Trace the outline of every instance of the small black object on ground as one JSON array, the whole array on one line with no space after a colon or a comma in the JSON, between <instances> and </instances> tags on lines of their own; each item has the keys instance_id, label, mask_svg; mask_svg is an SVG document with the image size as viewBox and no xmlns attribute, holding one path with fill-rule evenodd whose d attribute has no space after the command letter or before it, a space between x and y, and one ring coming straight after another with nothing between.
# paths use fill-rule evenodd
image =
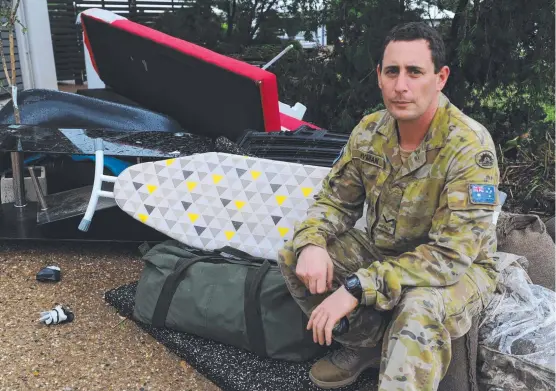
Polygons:
<instances>
[{"instance_id":1,"label":"small black object on ground","mask_svg":"<svg viewBox=\"0 0 556 391\"><path fill-rule=\"evenodd\" d=\"M36 276L37 281L46 282L56 282L60 281L61 277L61 269L57 266L47 266L39 271Z\"/></svg>"}]
</instances>

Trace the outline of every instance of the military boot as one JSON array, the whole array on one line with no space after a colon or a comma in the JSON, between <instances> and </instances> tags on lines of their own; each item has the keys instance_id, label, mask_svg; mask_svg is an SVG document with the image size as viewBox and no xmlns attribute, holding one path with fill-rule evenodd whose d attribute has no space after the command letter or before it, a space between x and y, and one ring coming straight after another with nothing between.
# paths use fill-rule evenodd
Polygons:
<instances>
[{"instance_id":1,"label":"military boot","mask_svg":"<svg viewBox=\"0 0 556 391\"><path fill-rule=\"evenodd\" d=\"M333 389L348 385L356 381L359 375L365 370L369 368L380 368L381 349L380 344L372 348L352 348L344 347L331 353L318 361L312 367L309 374L310 379L319 387L325 389Z\"/></svg>"}]
</instances>

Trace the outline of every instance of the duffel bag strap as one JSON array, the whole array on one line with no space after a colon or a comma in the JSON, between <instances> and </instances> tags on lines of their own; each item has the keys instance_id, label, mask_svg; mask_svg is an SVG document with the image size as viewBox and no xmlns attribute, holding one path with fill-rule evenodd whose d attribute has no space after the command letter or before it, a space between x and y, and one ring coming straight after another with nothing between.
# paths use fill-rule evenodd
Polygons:
<instances>
[{"instance_id":1,"label":"duffel bag strap","mask_svg":"<svg viewBox=\"0 0 556 391\"><path fill-rule=\"evenodd\" d=\"M152 327L164 327L167 315L174 295L179 285L183 279L188 268L198 262L227 263L224 259L217 258L213 255L209 256L201 256L193 258L183 258L179 259L174 270L166 279L162 288L155 307L152 318Z\"/></svg>"},{"instance_id":2,"label":"duffel bag strap","mask_svg":"<svg viewBox=\"0 0 556 391\"><path fill-rule=\"evenodd\" d=\"M245 315L247 336L251 350L263 358L267 356L265 337L263 325L260 301L260 296L262 281L271 266L268 261L264 261L264 263L258 268L249 267L245 280L244 309Z\"/></svg>"},{"instance_id":3,"label":"duffel bag strap","mask_svg":"<svg viewBox=\"0 0 556 391\"><path fill-rule=\"evenodd\" d=\"M225 246L223 247L212 251L222 254L223 253L231 255L241 259L253 262L256 262L261 264L268 260L263 258L257 257L238 249L234 248L230 246Z\"/></svg>"}]
</instances>

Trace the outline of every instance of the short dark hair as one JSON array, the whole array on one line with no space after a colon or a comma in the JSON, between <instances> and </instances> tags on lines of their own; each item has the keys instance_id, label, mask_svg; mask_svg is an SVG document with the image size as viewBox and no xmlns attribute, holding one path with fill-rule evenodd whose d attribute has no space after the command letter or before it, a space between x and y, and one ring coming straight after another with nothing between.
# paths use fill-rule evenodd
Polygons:
<instances>
[{"instance_id":1,"label":"short dark hair","mask_svg":"<svg viewBox=\"0 0 556 391\"><path fill-rule=\"evenodd\" d=\"M423 22L408 22L394 27L385 38L379 63L381 70L385 49L388 44L393 41L412 41L424 39L428 42L432 54L432 58L434 65L435 73L438 73L445 64L445 46L442 38L436 29L435 29Z\"/></svg>"}]
</instances>

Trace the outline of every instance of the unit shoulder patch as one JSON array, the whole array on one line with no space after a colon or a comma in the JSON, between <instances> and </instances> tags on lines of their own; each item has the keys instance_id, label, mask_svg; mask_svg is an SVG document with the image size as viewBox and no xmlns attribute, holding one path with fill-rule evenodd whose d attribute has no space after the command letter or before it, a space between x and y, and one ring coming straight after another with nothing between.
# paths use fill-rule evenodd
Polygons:
<instances>
[{"instance_id":1,"label":"unit shoulder patch","mask_svg":"<svg viewBox=\"0 0 556 391\"><path fill-rule=\"evenodd\" d=\"M483 150L475 155L475 160L478 166L482 168L488 169L493 167L494 166L495 158L494 154L491 151L487 150Z\"/></svg>"}]
</instances>

